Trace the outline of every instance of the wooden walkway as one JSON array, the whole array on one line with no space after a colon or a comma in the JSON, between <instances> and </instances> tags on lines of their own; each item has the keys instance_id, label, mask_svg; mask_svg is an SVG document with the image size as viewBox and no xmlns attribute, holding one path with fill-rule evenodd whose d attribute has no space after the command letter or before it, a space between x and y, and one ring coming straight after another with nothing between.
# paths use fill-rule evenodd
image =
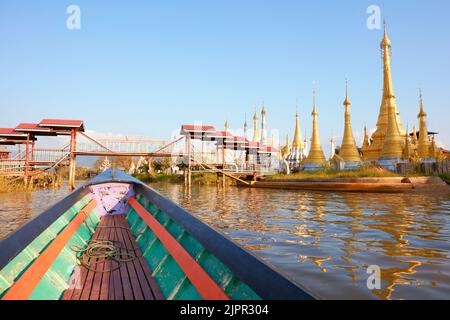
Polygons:
<instances>
[{"instance_id":1,"label":"wooden walkway","mask_svg":"<svg viewBox=\"0 0 450 320\"><path fill-rule=\"evenodd\" d=\"M137 258L129 262L123 262L119 269L108 272L94 272L80 265L78 275L76 271L71 279L71 283L76 284L75 289L70 288L65 291L62 298L64 300L157 300L164 299L159 287L155 280L151 275L151 270L143 257L138 245L130 230L130 227L124 215L102 217L100 222L91 240L108 240L121 242L121 246L136 254ZM116 268L119 262L113 261L107 261L94 264L95 269L103 269L108 270ZM79 275L79 282L75 279Z\"/></svg>"}]
</instances>

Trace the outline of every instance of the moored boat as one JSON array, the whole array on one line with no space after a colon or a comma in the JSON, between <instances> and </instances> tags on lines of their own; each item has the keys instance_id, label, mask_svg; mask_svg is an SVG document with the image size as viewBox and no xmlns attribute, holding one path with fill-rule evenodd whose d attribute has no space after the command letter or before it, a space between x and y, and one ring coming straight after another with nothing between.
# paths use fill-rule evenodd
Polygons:
<instances>
[{"instance_id":1,"label":"moored boat","mask_svg":"<svg viewBox=\"0 0 450 320\"><path fill-rule=\"evenodd\" d=\"M0 298L6 300L44 299L49 300L108 300L211 299L215 300L242 299L314 299L312 295L278 271L220 233L199 220L185 210L136 179L118 170L108 170L87 183L43 213L0 242Z\"/></svg>"}]
</instances>

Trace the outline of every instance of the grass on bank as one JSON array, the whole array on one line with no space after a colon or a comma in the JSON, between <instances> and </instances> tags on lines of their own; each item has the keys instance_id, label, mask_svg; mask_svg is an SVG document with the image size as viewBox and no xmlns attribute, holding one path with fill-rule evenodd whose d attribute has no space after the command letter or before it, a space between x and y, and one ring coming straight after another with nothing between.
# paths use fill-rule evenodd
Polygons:
<instances>
[{"instance_id":1,"label":"grass on bank","mask_svg":"<svg viewBox=\"0 0 450 320\"><path fill-rule=\"evenodd\" d=\"M140 174L132 175L136 178L145 183L155 183L159 182L178 183L184 183L184 175L180 174L168 174L160 173L152 175L146 173L142 173L144 174ZM218 180L216 173L204 172L197 172L193 171L192 173L191 180L192 184L199 184L203 185L216 184ZM231 179L227 178L227 183L230 184L232 183Z\"/></svg>"},{"instance_id":2,"label":"grass on bank","mask_svg":"<svg viewBox=\"0 0 450 320\"><path fill-rule=\"evenodd\" d=\"M32 181L27 185L22 177L0 177L0 193L9 192L13 192L30 191L42 189L57 188L60 186L60 179L57 174L53 173L46 173L48 174L43 174L33 177Z\"/></svg>"},{"instance_id":3,"label":"grass on bank","mask_svg":"<svg viewBox=\"0 0 450 320\"><path fill-rule=\"evenodd\" d=\"M445 182L450 185L450 174L446 173L448 174L439 174L439 177Z\"/></svg>"},{"instance_id":4,"label":"grass on bank","mask_svg":"<svg viewBox=\"0 0 450 320\"><path fill-rule=\"evenodd\" d=\"M334 178L346 178L379 177L400 177L401 175L379 168L372 167L368 168L364 167L359 170L345 171L337 171L329 168L324 170L307 172L303 171L296 172L288 175L286 174L275 174L267 178L269 179L277 180L284 179L300 179L298 180L307 179Z\"/></svg>"}]
</instances>

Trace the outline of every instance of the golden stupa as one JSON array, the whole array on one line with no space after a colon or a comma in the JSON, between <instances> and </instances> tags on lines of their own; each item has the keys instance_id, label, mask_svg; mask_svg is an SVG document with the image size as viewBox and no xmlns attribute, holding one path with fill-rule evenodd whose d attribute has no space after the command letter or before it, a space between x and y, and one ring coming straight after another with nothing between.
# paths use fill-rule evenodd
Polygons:
<instances>
[{"instance_id":1,"label":"golden stupa","mask_svg":"<svg viewBox=\"0 0 450 320\"><path fill-rule=\"evenodd\" d=\"M283 157L284 159L287 158L290 153L289 136L288 132L286 135L286 144L283 150Z\"/></svg>"},{"instance_id":2,"label":"golden stupa","mask_svg":"<svg viewBox=\"0 0 450 320\"><path fill-rule=\"evenodd\" d=\"M388 118L386 134L385 135L381 152L380 159L398 159L402 158L403 154L403 143L404 143L399 127L396 111L395 98L389 87L388 86L386 94L386 103L388 110Z\"/></svg>"},{"instance_id":3,"label":"golden stupa","mask_svg":"<svg viewBox=\"0 0 450 320\"><path fill-rule=\"evenodd\" d=\"M418 155L420 159L422 159L432 157L432 154L430 157L430 142L428 136L428 131L426 122L426 118L427 114L424 112L423 108L423 104L422 93L420 92L419 112L418 116L419 122L419 136L417 148Z\"/></svg>"},{"instance_id":4,"label":"golden stupa","mask_svg":"<svg viewBox=\"0 0 450 320\"><path fill-rule=\"evenodd\" d=\"M302 149L303 147L303 140L301 134L299 118L298 110L296 113L296 123L294 137L292 145L292 147L298 149Z\"/></svg>"},{"instance_id":5,"label":"golden stupa","mask_svg":"<svg viewBox=\"0 0 450 320\"><path fill-rule=\"evenodd\" d=\"M353 135L351 126L350 111L350 107L351 103L348 96L348 83L346 83L346 96L345 100L343 104L345 107L345 112L344 116L345 120L344 133L339 155L345 162L360 162L361 160Z\"/></svg>"},{"instance_id":6,"label":"golden stupa","mask_svg":"<svg viewBox=\"0 0 450 320\"><path fill-rule=\"evenodd\" d=\"M311 114L313 118L313 127L312 132L311 145L309 153L305 161L305 168L310 164L324 165L326 161L320 142L318 127L318 114L316 109L315 90L313 92L313 108Z\"/></svg>"},{"instance_id":7,"label":"golden stupa","mask_svg":"<svg viewBox=\"0 0 450 320\"><path fill-rule=\"evenodd\" d=\"M402 129L402 124L396 103L391 72L391 42L387 34L386 22L384 25L384 35L380 45L383 57L383 74L384 74L382 99L378 118L376 126L377 126L376 131L372 134L371 139L372 141L369 147L365 148L364 153L364 158L370 161L374 161L380 158L384 144L385 137L388 129L388 123L389 105L392 105L394 112L394 120L399 131L402 136L406 134Z\"/></svg>"},{"instance_id":8,"label":"golden stupa","mask_svg":"<svg viewBox=\"0 0 450 320\"><path fill-rule=\"evenodd\" d=\"M258 119L257 110L257 106L255 106L255 111L253 119L254 125L253 137L252 141L255 142L259 142L260 140L258 129Z\"/></svg>"},{"instance_id":9,"label":"golden stupa","mask_svg":"<svg viewBox=\"0 0 450 320\"><path fill-rule=\"evenodd\" d=\"M403 152L403 157L404 159L409 161L413 156L413 151L411 143L409 136L409 130L408 125L406 131L407 135L405 135L405 140Z\"/></svg>"},{"instance_id":10,"label":"golden stupa","mask_svg":"<svg viewBox=\"0 0 450 320\"><path fill-rule=\"evenodd\" d=\"M413 127L412 138L412 144L416 147L417 147L418 141L416 129L416 125L414 123Z\"/></svg>"}]
</instances>

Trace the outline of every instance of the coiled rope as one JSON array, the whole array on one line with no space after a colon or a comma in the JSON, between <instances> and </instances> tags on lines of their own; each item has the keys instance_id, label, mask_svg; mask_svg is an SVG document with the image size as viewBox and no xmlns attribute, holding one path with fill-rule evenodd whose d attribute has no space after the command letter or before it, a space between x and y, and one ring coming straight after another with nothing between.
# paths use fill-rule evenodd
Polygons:
<instances>
[{"instance_id":1,"label":"coiled rope","mask_svg":"<svg viewBox=\"0 0 450 320\"><path fill-rule=\"evenodd\" d=\"M99 273L111 272L119 269L123 263L135 260L137 256L134 248L131 249L124 247L120 241L102 240L92 240L85 248L75 244L70 246L71 250L75 252L78 264L94 272L101 272ZM98 268L97 265L109 261L118 263L117 265L108 269L109 268Z\"/></svg>"},{"instance_id":2,"label":"coiled rope","mask_svg":"<svg viewBox=\"0 0 450 320\"><path fill-rule=\"evenodd\" d=\"M75 252L77 263L82 266L91 271L101 273L112 272L119 269L124 263L132 261L138 258L136 251L139 248L128 248L124 246L122 242L114 240L91 240L86 247L75 244L71 245L70 249ZM109 261L118 263L117 265L108 269L95 267L101 263L109 262ZM121 229L129 231L128 228L120 226L97 226L96 230L101 228L108 229ZM85 224L91 234L94 234L94 230L85 222ZM88 216L89 220L92 222L90 216Z\"/></svg>"}]
</instances>

